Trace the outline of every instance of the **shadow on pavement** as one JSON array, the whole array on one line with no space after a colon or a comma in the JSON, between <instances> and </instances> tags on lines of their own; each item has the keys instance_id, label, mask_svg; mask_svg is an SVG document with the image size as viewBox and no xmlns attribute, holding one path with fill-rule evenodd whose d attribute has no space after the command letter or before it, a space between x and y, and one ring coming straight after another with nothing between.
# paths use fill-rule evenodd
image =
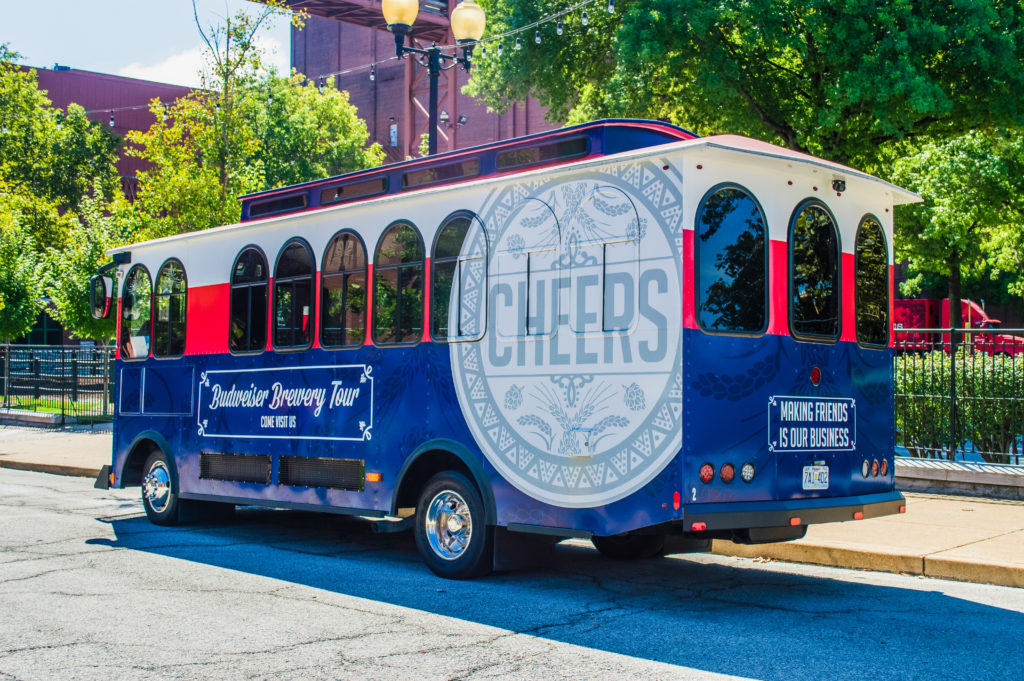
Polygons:
<instances>
[{"instance_id":1,"label":"shadow on pavement","mask_svg":"<svg viewBox=\"0 0 1024 681\"><path fill-rule=\"evenodd\" d=\"M159 528L142 517L110 519L116 540L92 539L89 543L149 552L468 621L564 643L723 674L782 681L797 678L844 680L912 678L1018 678L1024 635L1024 614L929 590L929 581L920 581L921 589L868 585L840 579L791 574L778 570L702 563L682 556L663 560L624 563L607 560L590 548L561 544L551 565L545 570L500 573L468 583L437 579L418 558L411 533L376 535L365 521L332 515L240 508L232 524Z\"/></svg>"}]
</instances>

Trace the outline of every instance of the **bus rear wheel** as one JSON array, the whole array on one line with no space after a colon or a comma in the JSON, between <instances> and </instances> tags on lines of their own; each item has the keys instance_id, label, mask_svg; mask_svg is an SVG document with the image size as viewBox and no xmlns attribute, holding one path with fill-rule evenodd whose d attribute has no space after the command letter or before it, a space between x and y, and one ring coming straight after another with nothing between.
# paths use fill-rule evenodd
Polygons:
<instances>
[{"instance_id":1,"label":"bus rear wheel","mask_svg":"<svg viewBox=\"0 0 1024 681\"><path fill-rule=\"evenodd\" d=\"M486 526L484 505L476 487L459 472L447 471L436 475L429 480L420 495L416 511L415 536L417 547L427 566L438 576L450 579L468 579L488 574L493 569L493 535L490 528Z\"/></svg>"},{"instance_id":2,"label":"bus rear wheel","mask_svg":"<svg viewBox=\"0 0 1024 681\"><path fill-rule=\"evenodd\" d=\"M179 524L180 500L178 494L177 476L173 461L159 448L150 453L143 466L142 493L142 501L148 519L156 525L167 526Z\"/></svg>"},{"instance_id":3,"label":"bus rear wheel","mask_svg":"<svg viewBox=\"0 0 1024 681\"><path fill-rule=\"evenodd\" d=\"M592 537L592 543L599 552L606 557L618 560L637 560L648 559L662 556L665 542L665 536L661 534L622 534L604 537L598 536Z\"/></svg>"}]
</instances>

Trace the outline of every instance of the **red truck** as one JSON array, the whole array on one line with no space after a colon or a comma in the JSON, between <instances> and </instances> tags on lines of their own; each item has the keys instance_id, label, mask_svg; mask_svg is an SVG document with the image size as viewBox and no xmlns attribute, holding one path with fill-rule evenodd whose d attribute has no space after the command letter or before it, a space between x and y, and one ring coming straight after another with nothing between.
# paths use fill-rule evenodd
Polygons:
<instances>
[{"instance_id":1,"label":"red truck","mask_svg":"<svg viewBox=\"0 0 1024 681\"><path fill-rule=\"evenodd\" d=\"M895 348L897 352L918 352L937 349L941 338L942 347L949 351L949 334L934 332L905 331L909 329L950 329L949 299L914 299L902 300L896 299L894 303ZM1012 356L1024 354L1024 338L1006 334L982 333L968 333L962 342L973 346L974 350L991 355L1004 354ZM966 299L961 300L963 327L967 329L998 329L999 320L990 318L977 302Z\"/></svg>"}]
</instances>

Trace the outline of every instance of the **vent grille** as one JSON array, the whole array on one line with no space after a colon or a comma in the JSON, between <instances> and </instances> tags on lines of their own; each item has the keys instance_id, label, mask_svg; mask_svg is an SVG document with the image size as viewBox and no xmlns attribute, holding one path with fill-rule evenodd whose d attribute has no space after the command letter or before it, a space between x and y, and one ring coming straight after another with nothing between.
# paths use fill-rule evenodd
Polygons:
<instances>
[{"instance_id":1,"label":"vent grille","mask_svg":"<svg viewBox=\"0 0 1024 681\"><path fill-rule=\"evenodd\" d=\"M271 456L202 451L200 457L200 479L204 479L265 484L271 484Z\"/></svg>"},{"instance_id":2,"label":"vent grille","mask_svg":"<svg viewBox=\"0 0 1024 681\"><path fill-rule=\"evenodd\" d=\"M281 456L279 463L278 483L282 485L339 489L357 491L363 491L365 478L364 460Z\"/></svg>"}]
</instances>

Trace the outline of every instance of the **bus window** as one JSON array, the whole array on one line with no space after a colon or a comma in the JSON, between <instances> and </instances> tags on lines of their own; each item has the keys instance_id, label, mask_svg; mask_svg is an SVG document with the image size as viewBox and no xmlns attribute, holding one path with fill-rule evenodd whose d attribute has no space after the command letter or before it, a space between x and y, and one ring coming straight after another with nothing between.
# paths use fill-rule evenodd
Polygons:
<instances>
[{"instance_id":1,"label":"bus window","mask_svg":"<svg viewBox=\"0 0 1024 681\"><path fill-rule=\"evenodd\" d=\"M155 300L156 314L153 326L153 356L176 356L184 353L186 332L186 300L187 290L185 272L181 263L176 260L169 260L160 268L155 285Z\"/></svg>"},{"instance_id":2,"label":"bus window","mask_svg":"<svg viewBox=\"0 0 1024 681\"><path fill-rule=\"evenodd\" d=\"M864 345L884 346L888 345L889 329L889 304L888 253L883 228L873 216L867 216L862 219L858 229L855 245L855 270L856 292L855 300L857 340Z\"/></svg>"},{"instance_id":3,"label":"bus window","mask_svg":"<svg viewBox=\"0 0 1024 681\"><path fill-rule=\"evenodd\" d=\"M838 337L840 328L839 313L839 242L835 222L830 213L822 204L815 202L805 202L796 211L790 229L790 310L791 329L794 335L806 337L810 340L829 340Z\"/></svg>"},{"instance_id":4,"label":"bus window","mask_svg":"<svg viewBox=\"0 0 1024 681\"><path fill-rule=\"evenodd\" d=\"M431 336L441 340L475 340L482 336L485 324L486 241L482 225L476 217L469 213L456 213L444 222L435 239L431 259L432 266L431 281Z\"/></svg>"},{"instance_id":5,"label":"bus window","mask_svg":"<svg viewBox=\"0 0 1024 681\"><path fill-rule=\"evenodd\" d=\"M315 266L312 252L306 241L294 239L287 243L277 260L274 275L274 346L281 349L307 347L311 344L314 313L313 288Z\"/></svg>"},{"instance_id":6,"label":"bus window","mask_svg":"<svg viewBox=\"0 0 1024 681\"><path fill-rule=\"evenodd\" d=\"M366 315L366 260L365 247L360 239L354 232L343 230L335 235L325 252L321 268L321 312L320 343L325 348L363 345L366 335L365 325Z\"/></svg>"},{"instance_id":7,"label":"bus window","mask_svg":"<svg viewBox=\"0 0 1024 681\"><path fill-rule=\"evenodd\" d=\"M489 292L498 335L507 338L553 334L558 313L558 290L560 275L560 264L558 258L560 235L557 219L549 206L539 199L530 198L524 200L515 208L501 231L495 252L494 284Z\"/></svg>"},{"instance_id":8,"label":"bus window","mask_svg":"<svg viewBox=\"0 0 1024 681\"><path fill-rule=\"evenodd\" d=\"M252 352L264 350L266 344L266 330L268 287L268 273L266 261L261 251L255 247L250 247L243 250L237 258L232 269L230 309L230 349L235 352Z\"/></svg>"},{"instance_id":9,"label":"bus window","mask_svg":"<svg viewBox=\"0 0 1024 681\"><path fill-rule=\"evenodd\" d=\"M711 190L704 198L697 213L695 228L695 261L698 322L703 331L760 334L767 328L767 231L765 219L758 203L748 192L736 186L726 186Z\"/></svg>"},{"instance_id":10,"label":"bus window","mask_svg":"<svg viewBox=\"0 0 1024 681\"><path fill-rule=\"evenodd\" d=\"M580 206L567 230L565 249L570 264L569 297L563 299L570 322L570 328L576 333L599 332L627 332L632 328L637 317L639 252L638 247L644 228L629 197L619 189L606 186L597 188Z\"/></svg>"},{"instance_id":11,"label":"bus window","mask_svg":"<svg viewBox=\"0 0 1024 681\"><path fill-rule=\"evenodd\" d=\"M143 359L148 357L150 348L152 292L148 270L143 265L134 265L126 277L122 298L121 356L126 359Z\"/></svg>"},{"instance_id":12,"label":"bus window","mask_svg":"<svg viewBox=\"0 0 1024 681\"><path fill-rule=\"evenodd\" d=\"M424 252L421 238L415 227L408 223L398 222L389 227L380 238L374 257L373 335L374 341L381 344L414 343L422 336L423 304Z\"/></svg>"}]
</instances>

